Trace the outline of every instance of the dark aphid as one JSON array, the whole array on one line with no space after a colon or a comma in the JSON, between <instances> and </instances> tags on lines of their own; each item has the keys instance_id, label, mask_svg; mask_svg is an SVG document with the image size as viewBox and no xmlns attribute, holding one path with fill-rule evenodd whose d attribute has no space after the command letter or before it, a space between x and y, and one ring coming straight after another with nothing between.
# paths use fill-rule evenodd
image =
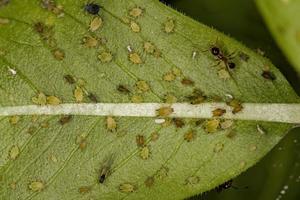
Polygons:
<instances>
[{"instance_id":1,"label":"dark aphid","mask_svg":"<svg viewBox=\"0 0 300 200\"><path fill-rule=\"evenodd\" d=\"M194 81L188 78L183 78L181 81L182 84L188 86L194 85Z\"/></svg>"},{"instance_id":2,"label":"dark aphid","mask_svg":"<svg viewBox=\"0 0 300 200\"><path fill-rule=\"evenodd\" d=\"M273 73L268 70L264 70L262 74L261 74L265 79L272 80L272 81L276 80L276 76L273 74L275 73Z\"/></svg>"},{"instance_id":3,"label":"dark aphid","mask_svg":"<svg viewBox=\"0 0 300 200\"><path fill-rule=\"evenodd\" d=\"M90 14L94 15L98 15L98 14L100 10L100 6L97 4L93 3L89 3L87 4L86 4L84 8L86 12L88 12Z\"/></svg>"},{"instance_id":4,"label":"dark aphid","mask_svg":"<svg viewBox=\"0 0 300 200\"><path fill-rule=\"evenodd\" d=\"M136 138L136 142L138 147L142 147L145 146L145 137L142 135L137 135Z\"/></svg>"},{"instance_id":5,"label":"dark aphid","mask_svg":"<svg viewBox=\"0 0 300 200\"><path fill-rule=\"evenodd\" d=\"M72 115L65 115L67 116L62 116L59 121L59 122L61 125L65 125L66 123L70 122L71 118L72 120Z\"/></svg>"},{"instance_id":6,"label":"dark aphid","mask_svg":"<svg viewBox=\"0 0 300 200\"><path fill-rule=\"evenodd\" d=\"M205 120L204 119L200 119L195 121L195 125L196 127L201 126L202 126Z\"/></svg>"},{"instance_id":7,"label":"dark aphid","mask_svg":"<svg viewBox=\"0 0 300 200\"><path fill-rule=\"evenodd\" d=\"M96 94L90 93L88 96L88 97L92 102L97 103L98 101L96 96L94 95Z\"/></svg>"},{"instance_id":8,"label":"dark aphid","mask_svg":"<svg viewBox=\"0 0 300 200\"><path fill-rule=\"evenodd\" d=\"M107 178L111 173L111 167L113 163L113 157L111 157L105 161L102 166L100 170L100 173L98 179L99 183L103 184Z\"/></svg>"},{"instance_id":9,"label":"dark aphid","mask_svg":"<svg viewBox=\"0 0 300 200\"><path fill-rule=\"evenodd\" d=\"M130 92L130 91L126 86L122 85L118 85L117 90L122 93L127 94L131 93Z\"/></svg>"},{"instance_id":10,"label":"dark aphid","mask_svg":"<svg viewBox=\"0 0 300 200\"><path fill-rule=\"evenodd\" d=\"M232 179L216 187L215 190L219 193L223 191L224 190L228 189L232 187L233 180Z\"/></svg>"},{"instance_id":11,"label":"dark aphid","mask_svg":"<svg viewBox=\"0 0 300 200\"><path fill-rule=\"evenodd\" d=\"M110 171L110 167L106 166L104 166L101 170L100 172L99 179L98 178L99 183L103 184L105 181L107 177L108 175L109 177Z\"/></svg>"},{"instance_id":12,"label":"dark aphid","mask_svg":"<svg viewBox=\"0 0 300 200\"><path fill-rule=\"evenodd\" d=\"M37 32L41 34L44 33L45 29L45 25L41 22L38 22L34 24L34 28L36 31Z\"/></svg>"},{"instance_id":13,"label":"dark aphid","mask_svg":"<svg viewBox=\"0 0 300 200\"><path fill-rule=\"evenodd\" d=\"M99 183L103 184L106 178L107 174L105 172L101 172L103 173L99 176Z\"/></svg>"},{"instance_id":14,"label":"dark aphid","mask_svg":"<svg viewBox=\"0 0 300 200\"><path fill-rule=\"evenodd\" d=\"M64 75L64 78L66 82L70 84L74 84L75 82L75 78L74 80L73 76L69 75Z\"/></svg>"},{"instance_id":15,"label":"dark aphid","mask_svg":"<svg viewBox=\"0 0 300 200\"><path fill-rule=\"evenodd\" d=\"M186 97L189 102L194 105L197 104L203 103L207 98L200 89L194 89L193 93L189 96Z\"/></svg>"},{"instance_id":16,"label":"dark aphid","mask_svg":"<svg viewBox=\"0 0 300 200\"><path fill-rule=\"evenodd\" d=\"M248 56L247 54L243 52L239 52L239 54L238 54L240 59L246 62L248 61L250 57L249 58L249 54Z\"/></svg>"},{"instance_id":17,"label":"dark aphid","mask_svg":"<svg viewBox=\"0 0 300 200\"><path fill-rule=\"evenodd\" d=\"M175 125L177 128L181 128L184 127L185 123L182 119L178 118L173 118L172 120Z\"/></svg>"}]
</instances>

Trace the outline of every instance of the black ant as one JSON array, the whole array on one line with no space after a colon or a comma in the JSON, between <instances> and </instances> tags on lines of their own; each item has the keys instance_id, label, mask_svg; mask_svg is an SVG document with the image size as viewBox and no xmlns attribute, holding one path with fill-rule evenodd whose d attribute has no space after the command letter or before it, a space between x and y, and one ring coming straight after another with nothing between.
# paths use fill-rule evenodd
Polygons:
<instances>
[{"instance_id":1,"label":"black ant","mask_svg":"<svg viewBox=\"0 0 300 200\"><path fill-rule=\"evenodd\" d=\"M236 67L236 64L233 62L231 61L234 59L235 55L235 53L227 54L227 52L226 52L219 47L221 45L218 45L218 38L216 42L214 45L210 46L209 50L205 50L204 52L209 51L215 57L216 61L218 61L216 65L213 66L217 66L219 65L223 62L224 63L226 67L228 72L229 72Z\"/></svg>"},{"instance_id":2,"label":"black ant","mask_svg":"<svg viewBox=\"0 0 300 200\"><path fill-rule=\"evenodd\" d=\"M225 55L223 51L218 47L216 46L212 46L210 49L211 54L214 55L219 62L215 65L219 65L222 61L224 63L228 70L233 69L237 66L236 65L235 63L231 61L234 57L233 54Z\"/></svg>"}]
</instances>

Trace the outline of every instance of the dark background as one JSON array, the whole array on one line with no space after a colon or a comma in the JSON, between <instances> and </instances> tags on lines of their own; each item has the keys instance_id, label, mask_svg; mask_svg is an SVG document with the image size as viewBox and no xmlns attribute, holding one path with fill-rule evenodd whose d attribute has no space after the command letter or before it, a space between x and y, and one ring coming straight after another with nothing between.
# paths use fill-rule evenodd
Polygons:
<instances>
[{"instance_id":1,"label":"dark background","mask_svg":"<svg viewBox=\"0 0 300 200\"><path fill-rule=\"evenodd\" d=\"M252 0L168 0L164 3L185 14L234 38L253 49L259 48L265 52L265 56L269 58L280 70L285 76L299 96L300 94L300 80L298 75L277 46L258 11L254 1ZM296 200L300 198L300 127L293 130L259 163L235 179L233 183L234 187L221 192L211 191L204 194L193 197L190 199L219 200L286 200Z\"/></svg>"}]
</instances>

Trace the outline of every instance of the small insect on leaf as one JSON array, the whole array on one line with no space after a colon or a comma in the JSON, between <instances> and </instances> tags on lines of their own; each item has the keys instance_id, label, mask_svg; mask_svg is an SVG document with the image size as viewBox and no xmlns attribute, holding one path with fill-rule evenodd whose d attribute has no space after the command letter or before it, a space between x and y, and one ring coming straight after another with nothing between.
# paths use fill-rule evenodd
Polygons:
<instances>
[{"instance_id":1,"label":"small insect on leaf","mask_svg":"<svg viewBox=\"0 0 300 200\"><path fill-rule=\"evenodd\" d=\"M177 128L181 128L184 127L185 123L182 119L178 118L173 118L172 120L175 125Z\"/></svg>"},{"instance_id":2,"label":"small insect on leaf","mask_svg":"<svg viewBox=\"0 0 300 200\"><path fill-rule=\"evenodd\" d=\"M110 52L106 51L102 52L98 55L99 60L103 63L108 63L112 61L113 57L113 56Z\"/></svg>"},{"instance_id":3,"label":"small insect on leaf","mask_svg":"<svg viewBox=\"0 0 300 200\"><path fill-rule=\"evenodd\" d=\"M249 58L250 58L248 54L247 56L247 54L243 52L239 52L239 54L238 55L240 59L246 62L248 62Z\"/></svg>"},{"instance_id":4,"label":"small insect on leaf","mask_svg":"<svg viewBox=\"0 0 300 200\"><path fill-rule=\"evenodd\" d=\"M183 85L188 86L193 86L194 85L194 81L188 78L183 78L181 82Z\"/></svg>"},{"instance_id":5,"label":"small insect on leaf","mask_svg":"<svg viewBox=\"0 0 300 200\"><path fill-rule=\"evenodd\" d=\"M106 123L107 129L110 131L115 131L117 128L117 124L114 118L110 116L108 118L107 116Z\"/></svg>"},{"instance_id":6,"label":"small insect on leaf","mask_svg":"<svg viewBox=\"0 0 300 200\"><path fill-rule=\"evenodd\" d=\"M188 143L189 142L193 141L196 137L195 131L193 130L189 130L191 131L186 132L184 136L184 141L185 139Z\"/></svg>"},{"instance_id":7,"label":"small insect on leaf","mask_svg":"<svg viewBox=\"0 0 300 200\"><path fill-rule=\"evenodd\" d=\"M145 137L142 135L137 135L136 138L136 142L138 147L143 147L145 144Z\"/></svg>"},{"instance_id":8,"label":"small insect on leaf","mask_svg":"<svg viewBox=\"0 0 300 200\"><path fill-rule=\"evenodd\" d=\"M19 156L20 152L20 148L16 145L15 145L11 147L9 151L9 158L12 160L14 160Z\"/></svg>"},{"instance_id":9,"label":"small insect on leaf","mask_svg":"<svg viewBox=\"0 0 300 200\"><path fill-rule=\"evenodd\" d=\"M264 70L261 75L263 75L261 76L265 78L265 79L273 81L276 80L276 77L273 72L272 72L268 70Z\"/></svg>"},{"instance_id":10,"label":"small insect on leaf","mask_svg":"<svg viewBox=\"0 0 300 200\"><path fill-rule=\"evenodd\" d=\"M90 31L94 32L99 29L102 25L103 23L102 18L98 17L95 17L90 23L90 29L89 27Z\"/></svg>"},{"instance_id":11,"label":"small insect on leaf","mask_svg":"<svg viewBox=\"0 0 300 200\"><path fill-rule=\"evenodd\" d=\"M10 117L9 121L11 125L15 125L19 122L20 118L20 116L14 116Z\"/></svg>"},{"instance_id":12,"label":"small insect on leaf","mask_svg":"<svg viewBox=\"0 0 300 200\"><path fill-rule=\"evenodd\" d=\"M126 86L122 85L118 85L117 90L122 93L125 94L129 94L130 92L130 91Z\"/></svg>"},{"instance_id":13,"label":"small insect on leaf","mask_svg":"<svg viewBox=\"0 0 300 200\"><path fill-rule=\"evenodd\" d=\"M174 112L174 109L172 107L168 106L160 108L157 110L157 115L161 117L165 117L168 116Z\"/></svg>"},{"instance_id":14,"label":"small insect on leaf","mask_svg":"<svg viewBox=\"0 0 300 200\"><path fill-rule=\"evenodd\" d=\"M226 112L226 110L224 109L218 108L212 111L213 115L213 117L219 117L225 114Z\"/></svg>"},{"instance_id":15,"label":"small insect on leaf","mask_svg":"<svg viewBox=\"0 0 300 200\"><path fill-rule=\"evenodd\" d=\"M186 177L185 183L188 185L195 185L199 183L200 182L200 178L197 176L191 176L187 178Z\"/></svg>"},{"instance_id":16,"label":"small insect on leaf","mask_svg":"<svg viewBox=\"0 0 300 200\"><path fill-rule=\"evenodd\" d=\"M174 32L175 27L175 23L173 19L168 19L164 24L164 30L166 33L170 33Z\"/></svg>"},{"instance_id":17,"label":"small insect on leaf","mask_svg":"<svg viewBox=\"0 0 300 200\"><path fill-rule=\"evenodd\" d=\"M57 105L61 104L62 101L57 97L55 96L48 96L47 99L47 104L52 105Z\"/></svg>"},{"instance_id":18,"label":"small insect on leaf","mask_svg":"<svg viewBox=\"0 0 300 200\"><path fill-rule=\"evenodd\" d=\"M231 108L232 106L232 113L235 114L241 111L242 111L243 107L241 102L235 99L230 100L228 103L227 101L227 106L228 104Z\"/></svg>"},{"instance_id":19,"label":"small insect on leaf","mask_svg":"<svg viewBox=\"0 0 300 200\"><path fill-rule=\"evenodd\" d=\"M81 87L76 87L74 91L74 96L77 103L81 103L83 100L84 96L83 91Z\"/></svg>"},{"instance_id":20,"label":"small insect on leaf","mask_svg":"<svg viewBox=\"0 0 300 200\"><path fill-rule=\"evenodd\" d=\"M196 104L200 104L204 102L207 98L200 89L194 89L192 94L186 97L186 98L190 103L194 105Z\"/></svg>"},{"instance_id":21,"label":"small insect on leaf","mask_svg":"<svg viewBox=\"0 0 300 200\"><path fill-rule=\"evenodd\" d=\"M83 186L78 189L79 193L84 194L90 192L92 188L89 186Z\"/></svg>"},{"instance_id":22,"label":"small insect on leaf","mask_svg":"<svg viewBox=\"0 0 300 200\"><path fill-rule=\"evenodd\" d=\"M140 7L136 7L132 9L131 9L129 13L132 17L138 17L142 15L143 11Z\"/></svg>"},{"instance_id":23,"label":"small insect on leaf","mask_svg":"<svg viewBox=\"0 0 300 200\"><path fill-rule=\"evenodd\" d=\"M137 89L141 92L146 92L150 90L150 86L149 85L146 81L142 80L138 81L137 81L136 85Z\"/></svg>"},{"instance_id":24,"label":"small insect on leaf","mask_svg":"<svg viewBox=\"0 0 300 200\"><path fill-rule=\"evenodd\" d=\"M144 160L148 159L150 155L150 150L148 146L146 146L142 147L142 149L140 151L140 157Z\"/></svg>"},{"instance_id":25,"label":"small insect on leaf","mask_svg":"<svg viewBox=\"0 0 300 200\"><path fill-rule=\"evenodd\" d=\"M109 175L110 175L111 171L111 167L113 163L113 158L112 156L108 158L102 165L100 169L100 171L98 179L99 183L103 184Z\"/></svg>"},{"instance_id":26,"label":"small insect on leaf","mask_svg":"<svg viewBox=\"0 0 300 200\"><path fill-rule=\"evenodd\" d=\"M119 189L121 192L126 193L131 193L135 191L136 189L134 185L130 183L122 183L121 185L120 183Z\"/></svg>"},{"instance_id":27,"label":"small insect on leaf","mask_svg":"<svg viewBox=\"0 0 300 200\"><path fill-rule=\"evenodd\" d=\"M134 52L135 53L130 53L129 56L129 60L134 64L142 64L143 63L142 59L138 53Z\"/></svg>"},{"instance_id":28,"label":"small insect on leaf","mask_svg":"<svg viewBox=\"0 0 300 200\"><path fill-rule=\"evenodd\" d=\"M92 102L97 103L98 101L98 100L95 94L91 93L89 93L88 97Z\"/></svg>"},{"instance_id":29,"label":"small insect on leaf","mask_svg":"<svg viewBox=\"0 0 300 200\"><path fill-rule=\"evenodd\" d=\"M60 124L63 125L64 125L70 122L72 118L72 115L65 115L67 116L62 116L59 121Z\"/></svg>"},{"instance_id":30,"label":"small insect on leaf","mask_svg":"<svg viewBox=\"0 0 300 200\"><path fill-rule=\"evenodd\" d=\"M97 46L99 42L99 39L95 37L89 36L87 36L83 38L83 42L84 46L89 48L93 48Z\"/></svg>"},{"instance_id":31,"label":"small insect on leaf","mask_svg":"<svg viewBox=\"0 0 300 200\"><path fill-rule=\"evenodd\" d=\"M66 82L70 84L74 84L76 82L73 76L69 75L64 75L64 78Z\"/></svg>"},{"instance_id":32,"label":"small insect on leaf","mask_svg":"<svg viewBox=\"0 0 300 200\"><path fill-rule=\"evenodd\" d=\"M43 190L45 186L43 182L39 181L34 181L32 182L28 185L29 189L35 192L39 192Z\"/></svg>"},{"instance_id":33,"label":"small insect on leaf","mask_svg":"<svg viewBox=\"0 0 300 200\"><path fill-rule=\"evenodd\" d=\"M136 23L137 22L131 21L130 27L133 32L137 33L141 31L141 30L140 26Z\"/></svg>"},{"instance_id":34,"label":"small insect on leaf","mask_svg":"<svg viewBox=\"0 0 300 200\"><path fill-rule=\"evenodd\" d=\"M220 125L220 120L218 119L213 119L206 121L204 125L204 128L207 133L213 133L217 131Z\"/></svg>"},{"instance_id":35,"label":"small insect on leaf","mask_svg":"<svg viewBox=\"0 0 300 200\"><path fill-rule=\"evenodd\" d=\"M89 3L85 5L84 8L85 11L92 15L98 15L98 14L100 10L100 6L98 4L94 3Z\"/></svg>"},{"instance_id":36,"label":"small insect on leaf","mask_svg":"<svg viewBox=\"0 0 300 200\"><path fill-rule=\"evenodd\" d=\"M154 183L155 180L153 176L150 176L149 178L148 176L144 183L146 187L151 187L155 184Z\"/></svg>"}]
</instances>

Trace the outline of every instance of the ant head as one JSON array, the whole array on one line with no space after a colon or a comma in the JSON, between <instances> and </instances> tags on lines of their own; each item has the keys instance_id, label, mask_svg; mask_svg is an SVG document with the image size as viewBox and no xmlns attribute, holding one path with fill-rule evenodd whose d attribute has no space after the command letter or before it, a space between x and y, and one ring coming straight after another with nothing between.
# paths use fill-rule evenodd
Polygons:
<instances>
[{"instance_id":1,"label":"ant head","mask_svg":"<svg viewBox=\"0 0 300 200\"><path fill-rule=\"evenodd\" d=\"M234 69L236 65L235 63L231 62L230 63L229 61L228 66L230 69Z\"/></svg>"},{"instance_id":2,"label":"ant head","mask_svg":"<svg viewBox=\"0 0 300 200\"><path fill-rule=\"evenodd\" d=\"M211 53L215 56L219 55L220 53L220 49L218 47L214 46L211 48Z\"/></svg>"}]
</instances>

